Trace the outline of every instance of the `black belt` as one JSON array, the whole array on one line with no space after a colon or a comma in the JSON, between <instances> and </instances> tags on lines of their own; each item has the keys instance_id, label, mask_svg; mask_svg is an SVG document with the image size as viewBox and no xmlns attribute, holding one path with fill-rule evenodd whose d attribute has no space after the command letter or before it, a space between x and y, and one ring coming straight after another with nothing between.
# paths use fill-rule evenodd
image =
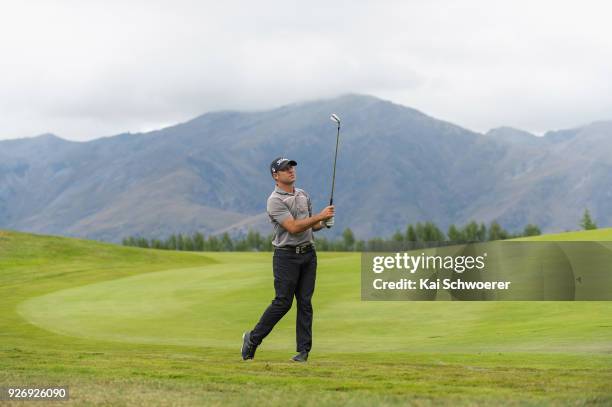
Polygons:
<instances>
[{"instance_id":1,"label":"black belt","mask_svg":"<svg viewBox=\"0 0 612 407\"><path fill-rule=\"evenodd\" d=\"M277 247L275 248L279 250L290 251L294 252L297 254L301 254L309 252L314 250L315 248L314 244L310 243L294 246L288 245L281 247Z\"/></svg>"}]
</instances>

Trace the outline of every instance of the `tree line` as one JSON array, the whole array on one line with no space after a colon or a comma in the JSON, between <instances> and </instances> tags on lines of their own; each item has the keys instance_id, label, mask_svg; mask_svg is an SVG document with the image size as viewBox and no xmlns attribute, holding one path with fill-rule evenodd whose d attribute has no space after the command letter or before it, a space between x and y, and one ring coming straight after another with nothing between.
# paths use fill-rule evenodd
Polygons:
<instances>
[{"instance_id":1,"label":"tree line","mask_svg":"<svg viewBox=\"0 0 612 407\"><path fill-rule=\"evenodd\" d=\"M320 236L316 236L316 246L318 251L379 251L428 247L440 245L497 240L526 236L532 236L541 234L539 226L530 224L525 227L522 233L514 234L507 231L496 222L492 222L488 227L483 223L473 221L461 227L451 225L446 234L433 222L419 222L414 225L409 224L403 232L398 230L391 236L387 238L374 238L367 240L356 239L352 229L346 228L340 238L330 239ZM227 232L219 236L205 236L199 232L191 234L173 234L165 239L148 239L144 237L135 236L127 237L122 240L123 245L166 250L201 251L272 251L272 235L263 236L257 231L250 230L245 236L232 238Z\"/></svg>"},{"instance_id":2,"label":"tree line","mask_svg":"<svg viewBox=\"0 0 612 407\"><path fill-rule=\"evenodd\" d=\"M249 230L246 236L238 238L231 238L227 232L219 236L211 235L206 237L202 233L198 232L191 234L184 234L180 233L171 235L165 239L148 239L140 236L131 236L122 240L122 244L126 246L132 246L165 250L194 251L273 251L272 241L272 235L264 237L257 231Z\"/></svg>"},{"instance_id":3,"label":"tree line","mask_svg":"<svg viewBox=\"0 0 612 407\"><path fill-rule=\"evenodd\" d=\"M409 224L403 232L398 230L388 238L374 238L367 240L356 239L350 227L345 229L340 238L330 239L320 236L316 236L316 246L318 251L383 251L406 250L447 245L502 240L514 238L541 235L541 230L537 225L531 224L526 225L521 233L511 233L506 230L496 221L491 222L488 227L483 223L472 221L460 227L451 224L445 234L434 222ZM199 232L191 234L173 234L165 239L148 239L144 237L133 236L122 239L122 245L167 250L192 251L273 251L272 234L263 237L258 231L249 230L245 236L232 238L227 232L219 236L212 235L206 236ZM597 225L591 217L590 212L586 209L579 223L582 229L587 230L597 229Z\"/></svg>"}]
</instances>

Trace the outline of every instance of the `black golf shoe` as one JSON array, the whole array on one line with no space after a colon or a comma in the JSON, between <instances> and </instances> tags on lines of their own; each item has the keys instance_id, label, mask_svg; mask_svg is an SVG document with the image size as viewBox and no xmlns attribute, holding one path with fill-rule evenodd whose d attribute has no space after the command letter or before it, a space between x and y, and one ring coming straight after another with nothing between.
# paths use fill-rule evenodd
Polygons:
<instances>
[{"instance_id":1,"label":"black golf shoe","mask_svg":"<svg viewBox=\"0 0 612 407\"><path fill-rule=\"evenodd\" d=\"M303 351L301 352L300 352L291 359L292 360L296 362L307 362L308 357L309 353L308 351Z\"/></svg>"},{"instance_id":2,"label":"black golf shoe","mask_svg":"<svg viewBox=\"0 0 612 407\"><path fill-rule=\"evenodd\" d=\"M251 342L250 337L251 332L249 331L248 331L243 334L243 344L241 349L242 359L244 360L253 359L254 357L257 346L255 345Z\"/></svg>"}]
</instances>

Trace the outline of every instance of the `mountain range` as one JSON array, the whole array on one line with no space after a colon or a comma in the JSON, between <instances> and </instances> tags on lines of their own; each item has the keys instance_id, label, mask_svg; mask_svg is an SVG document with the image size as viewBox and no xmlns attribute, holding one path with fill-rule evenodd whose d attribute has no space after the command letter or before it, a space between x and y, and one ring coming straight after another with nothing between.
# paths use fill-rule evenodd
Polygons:
<instances>
[{"instance_id":1,"label":"mountain range","mask_svg":"<svg viewBox=\"0 0 612 407\"><path fill-rule=\"evenodd\" d=\"M172 233L243 233L251 227L266 234L272 231L265 210L266 199L274 187L268 168L273 157L284 156L297 160L298 186L309 191L316 211L324 208L329 198L336 130L328 115L336 112L343 120L334 200L337 207L336 228L322 233L337 235L347 226L360 238L388 235L418 221L433 221L445 230L451 223L461 225L471 220L488 223L494 220L513 232L532 222L544 231L551 232L575 229L586 207L601 226L612 224L612 121L605 121L539 135L503 126L483 134L429 116L417 110L370 96L352 94L330 99L291 104L271 110L252 112L224 111L207 113L187 122L151 132L134 134L127 133L86 142L67 141L51 134L30 138L0 141L0 228L117 241L127 236L164 237Z\"/></svg>"}]
</instances>

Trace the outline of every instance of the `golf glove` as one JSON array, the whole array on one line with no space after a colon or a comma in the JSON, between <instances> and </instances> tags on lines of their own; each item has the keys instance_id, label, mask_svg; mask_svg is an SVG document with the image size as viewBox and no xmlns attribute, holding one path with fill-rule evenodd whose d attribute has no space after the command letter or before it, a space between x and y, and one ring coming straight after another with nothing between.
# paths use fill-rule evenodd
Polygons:
<instances>
[{"instance_id":1,"label":"golf glove","mask_svg":"<svg viewBox=\"0 0 612 407\"><path fill-rule=\"evenodd\" d=\"M331 228L334 224L334 221L335 217L331 217L331 218L325 221L324 222L324 223L327 228Z\"/></svg>"}]
</instances>

